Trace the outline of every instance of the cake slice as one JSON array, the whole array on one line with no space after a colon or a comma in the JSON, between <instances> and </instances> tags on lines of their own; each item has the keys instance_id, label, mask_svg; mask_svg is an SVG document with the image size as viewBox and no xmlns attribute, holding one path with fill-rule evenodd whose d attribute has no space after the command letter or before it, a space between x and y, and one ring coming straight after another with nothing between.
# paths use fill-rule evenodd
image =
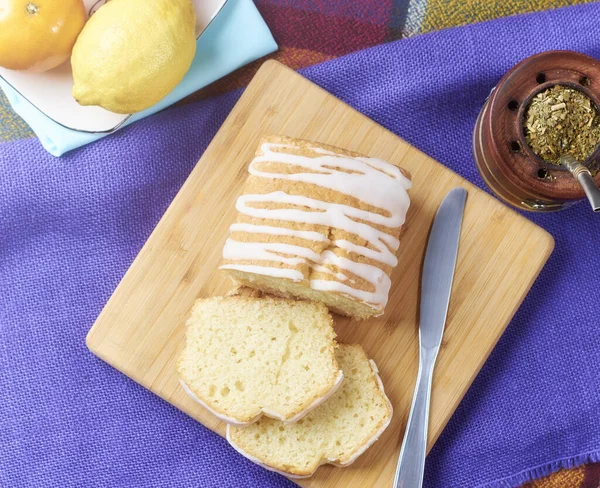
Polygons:
<instances>
[{"instance_id":1,"label":"cake slice","mask_svg":"<svg viewBox=\"0 0 600 488\"><path fill-rule=\"evenodd\" d=\"M182 386L189 395L219 418L229 423L243 425L256 421L262 414L284 421L296 421L335 392L344 377L335 359L336 346L332 318L323 304L275 298L259 298L240 296L231 296L197 300L187 323L186 343L177 363L177 372Z\"/></svg>"},{"instance_id":2,"label":"cake slice","mask_svg":"<svg viewBox=\"0 0 600 488\"><path fill-rule=\"evenodd\" d=\"M344 467L352 463L374 443L388 426L392 416L392 406L385 394L375 363L368 358L360 345L346 345L340 344L336 352L337 361L344 373L345 378L339 390L326 401L295 424L288 424L264 418L246 427L227 426L227 440L242 455L266 468L291 477L307 477L313 474L319 465L328 463Z\"/></svg>"},{"instance_id":3,"label":"cake slice","mask_svg":"<svg viewBox=\"0 0 600 488\"><path fill-rule=\"evenodd\" d=\"M395 254L399 246L399 238L410 202L407 191L411 185L409 174L391 163L327 145L281 136L269 136L263 139L248 169L249 175L236 205L238 213L223 251L223 269L238 283L273 294L322 302L334 312L361 319L382 314L388 299L391 272L398 262Z\"/></svg>"}]
</instances>

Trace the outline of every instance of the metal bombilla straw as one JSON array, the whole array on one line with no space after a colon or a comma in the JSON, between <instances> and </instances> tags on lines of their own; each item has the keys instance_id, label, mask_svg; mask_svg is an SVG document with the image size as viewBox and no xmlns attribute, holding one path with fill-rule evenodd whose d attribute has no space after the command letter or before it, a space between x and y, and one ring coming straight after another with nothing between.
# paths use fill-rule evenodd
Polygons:
<instances>
[{"instance_id":1,"label":"metal bombilla straw","mask_svg":"<svg viewBox=\"0 0 600 488\"><path fill-rule=\"evenodd\" d=\"M580 163L573 157L569 155L560 156L560 163L570 171L573 176L581 185L587 197L594 212L600 212L600 190L596 185L590 172L589 169Z\"/></svg>"}]
</instances>

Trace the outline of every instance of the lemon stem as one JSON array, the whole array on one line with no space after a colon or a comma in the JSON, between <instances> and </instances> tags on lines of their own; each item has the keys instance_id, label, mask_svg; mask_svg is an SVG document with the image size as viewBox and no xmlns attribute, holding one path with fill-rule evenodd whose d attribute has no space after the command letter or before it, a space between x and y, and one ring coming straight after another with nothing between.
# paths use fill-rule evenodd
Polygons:
<instances>
[{"instance_id":1,"label":"lemon stem","mask_svg":"<svg viewBox=\"0 0 600 488\"><path fill-rule=\"evenodd\" d=\"M39 10L39 6L36 4L32 2L29 2L26 6L26 10L29 15L35 15L37 14Z\"/></svg>"}]
</instances>

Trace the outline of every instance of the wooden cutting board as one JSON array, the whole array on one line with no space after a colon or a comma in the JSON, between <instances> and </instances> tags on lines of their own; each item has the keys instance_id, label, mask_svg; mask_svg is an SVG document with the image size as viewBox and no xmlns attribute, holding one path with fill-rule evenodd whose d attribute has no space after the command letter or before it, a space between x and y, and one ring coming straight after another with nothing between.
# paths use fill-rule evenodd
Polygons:
<instances>
[{"instance_id":1,"label":"wooden cutting board","mask_svg":"<svg viewBox=\"0 0 600 488\"><path fill-rule=\"evenodd\" d=\"M418 364L418 295L421 267L428 233L438 206L449 190L460 185L469 191L447 324L434 376L428 446L433 445L530 288L554 247L551 235L309 81L275 61L265 62L238 102L122 280L87 336L87 345L93 353L217 433L224 435L224 425L191 400L179 386L174 363L184 339L186 318L196 298L222 294L232 287L218 270L221 251L235 215L234 203L241 190L247 167L262 135L271 133L299 137L342 147L398 164L412 172L411 206L398 256L400 262L393 274L390 299L384 316L361 323L337 317L336 330L341 342L360 343L376 362L395 411L391 425L376 444L348 468L320 467L312 479L298 481L303 486L375 487L390 486L411 401Z\"/></svg>"}]
</instances>

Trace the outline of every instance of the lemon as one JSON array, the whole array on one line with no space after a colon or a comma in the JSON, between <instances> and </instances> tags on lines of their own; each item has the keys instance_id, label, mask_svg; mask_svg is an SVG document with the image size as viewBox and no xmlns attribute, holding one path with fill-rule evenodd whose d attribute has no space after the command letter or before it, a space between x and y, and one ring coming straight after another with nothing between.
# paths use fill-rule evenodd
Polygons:
<instances>
[{"instance_id":1,"label":"lemon","mask_svg":"<svg viewBox=\"0 0 600 488\"><path fill-rule=\"evenodd\" d=\"M0 66L13 70L27 70L35 72L41 72L49 70L64 63L69 57L74 44L87 19L85 8L82 0L62 0L58 2L54 0L0 0Z\"/></svg>"},{"instance_id":2,"label":"lemon","mask_svg":"<svg viewBox=\"0 0 600 488\"><path fill-rule=\"evenodd\" d=\"M191 65L195 52L195 10L190 0L112 0L97 11L85 25L74 46L71 60L74 80L73 96L82 105L97 105L116 113L135 113L154 105L168 94L181 80Z\"/></svg>"}]
</instances>

